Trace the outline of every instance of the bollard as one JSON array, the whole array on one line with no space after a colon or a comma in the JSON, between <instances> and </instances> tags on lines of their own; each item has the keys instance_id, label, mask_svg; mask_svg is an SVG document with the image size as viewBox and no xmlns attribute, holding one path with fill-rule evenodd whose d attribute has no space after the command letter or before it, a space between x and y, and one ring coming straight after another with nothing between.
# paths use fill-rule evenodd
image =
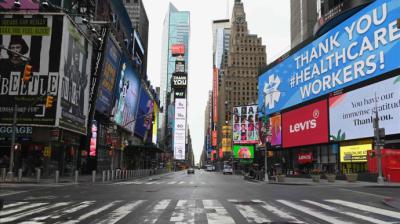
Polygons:
<instances>
[{"instance_id":1,"label":"bollard","mask_svg":"<svg viewBox=\"0 0 400 224\"><path fill-rule=\"evenodd\" d=\"M96 181L96 170L93 170L92 173L92 183L95 183Z\"/></svg>"},{"instance_id":2,"label":"bollard","mask_svg":"<svg viewBox=\"0 0 400 224\"><path fill-rule=\"evenodd\" d=\"M110 170L107 170L107 181L110 181Z\"/></svg>"},{"instance_id":3,"label":"bollard","mask_svg":"<svg viewBox=\"0 0 400 224\"><path fill-rule=\"evenodd\" d=\"M1 171L1 181L4 182L5 182L6 176L6 168L2 168Z\"/></svg>"},{"instance_id":4,"label":"bollard","mask_svg":"<svg viewBox=\"0 0 400 224\"><path fill-rule=\"evenodd\" d=\"M18 169L18 177L17 181L20 182L22 182L22 169Z\"/></svg>"},{"instance_id":5,"label":"bollard","mask_svg":"<svg viewBox=\"0 0 400 224\"><path fill-rule=\"evenodd\" d=\"M79 173L78 170L75 170L74 175L74 183L78 183L78 179L79 175L78 177Z\"/></svg>"},{"instance_id":6,"label":"bollard","mask_svg":"<svg viewBox=\"0 0 400 224\"><path fill-rule=\"evenodd\" d=\"M59 174L60 174L58 169L57 171L56 169L55 174L55 183L59 183Z\"/></svg>"},{"instance_id":7,"label":"bollard","mask_svg":"<svg viewBox=\"0 0 400 224\"><path fill-rule=\"evenodd\" d=\"M102 182L105 182L106 180L106 172L104 169L102 172Z\"/></svg>"},{"instance_id":8,"label":"bollard","mask_svg":"<svg viewBox=\"0 0 400 224\"><path fill-rule=\"evenodd\" d=\"M113 181L115 176L115 170L111 170L111 181Z\"/></svg>"},{"instance_id":9,"label":"bollard","mask_svg":"<svg viewBox=\"0 0 400 224\"><path fill-rule=\"evenodd\" d=\"M41 173L41 169L40 168L36 168L36 182L39 183L40 181Z\"/></svg>"}]
</instances>

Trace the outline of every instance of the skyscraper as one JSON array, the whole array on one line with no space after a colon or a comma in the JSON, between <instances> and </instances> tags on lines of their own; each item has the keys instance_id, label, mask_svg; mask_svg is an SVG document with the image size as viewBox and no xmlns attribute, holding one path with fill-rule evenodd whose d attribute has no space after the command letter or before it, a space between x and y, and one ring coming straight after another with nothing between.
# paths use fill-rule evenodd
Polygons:
<instances>
[{"instance_id":1,"label":"skyscraper","mask_svg":"<svg viewBox=\"0 0 400 224\"><path fill-rule=\"evenodd\" d=\"M188 67L189 37L190 35L190 12L186 11L179 11L174 5L170 4L169 9L166 15L164 20L162 40L161 65L161 75L160 83L161 87L160 92L160 104L164 111L160 115L160 120L159 127L161 130L161 138L165 143L167 139L167 129L172 127L171 121L168 121L167 117L171 100L170 96L171 90L171 80L172 74L175 70L175 65L176 57L172 57L171 50L172 45L177 44L184 44L185 48L185 53L184 58L186 66L185 65L185 70L187 73Z\"/></svg>"},{"instance_id":2,"label":"skyscraper","mask_svg":"<svg viewBox=\"0 0 400 224\"><path fill-rule=\"evenodd\" d=\"M317 9L317 0L291 0L290 4L291 10L291 48L293 48L302 42L309 38L313 36L314 27L317 21L318 16Z\"/></svg>"}]
</instances>

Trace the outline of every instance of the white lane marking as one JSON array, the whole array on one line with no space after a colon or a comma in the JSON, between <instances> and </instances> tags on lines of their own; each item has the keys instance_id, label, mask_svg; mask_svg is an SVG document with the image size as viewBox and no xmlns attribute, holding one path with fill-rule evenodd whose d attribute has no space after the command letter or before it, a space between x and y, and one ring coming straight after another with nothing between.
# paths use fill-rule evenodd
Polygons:
<instances>
[{"instance_id":1,"label":"white lane marking","mask_svg":"<svg viewBox=\"0 0 400 224\"><path fill-rule=\"evenodd\" d=\"M106 205L92 211L81 216L77 219L73 220L69 220L68 222L58 222L56 223L69 224L73 224L78 223L87 218L91 216L96 215L109 208L122 201L114 201Z\"/></svg>"},{"instance_id":2,"label":"white lane marking","mask_svg":"<svg viewBox=\"0 0 400 224\"><path fill-rule=\"evenodd\" d=\"M179 200L176 206L175 210L172 214L171 219L170 217L170 222L183 223L190 224L194 224L195 208L195 200Z\"/></svg>"},{"instance_id":3,"label":"white lane marking","mask_svg":"<svg viewBox=\"0 0 400 224\"><path fill-rule=\"evenodd\" d=\"M206 183L202 181L200 183L204 185Z\"/></svg>"},{"instance_id":4,"label":"white lane marking","mask_svg":"<svg viewBox=\"0 0 400 224\"><path fill-rule=\"evenodd\" d=\"M139 201L132 202L118 208L112 212L110 213L112 214L107 215L107 219L102 220L99 222L96 223L100 224L112 224L116 223L120 220L122 219L130 213L137 207L144 202L146 201L144 200L137 200Z\"/></svg>"},{"instance_id":5,"label":"white lane marking","mask_svg":"<svg viewBox=\"0 0 400 224\"><path fill-rule=\"evenodd\" d=\"M157 182L148 182L144 184L147 184L145 185L155 184Z\"/></svg>"},{"instance_id":6,"label":"white lane marking","mask_svg":"<svg viewBox=\"0 0 400 224\"><path fill-rule=\"evenodd\" d=\"M235 221L229 215L225 208L223 207L219 201L215 200L203 200L204 209L206 210L207 220L208 218L208 224L235 224ZM215 212L211 212L210 210L215 210Z\"/></svg>"},{"instance_id":7,"label":"white lane marking","mask_svg":"<svg viewBox=\"0 0 400 224\"><path fill-rule=\"evenodd\" d=\"M32 220L37 221L42 221L46 219L57 219L64 215L70 214L80 210L89 206L95 203L95 201L86 201L79 203L75 208L75 206L72 208L66 208L61 210L55 211L48 215L33 218Z\"/></svg>"},{"instance_id":8,"label":"white lane marking","mask_svg":"<svg viewBox=\"0 0 400 224\"><path fill-rule=\"evenodd\" d=\"M344 221L343 221L334 217L332 217L320 212L318 212L308 207L307 207L294 203L284 200L276 200L279 202L285 205L294 209L302 212L315 217L319 219L323 220L330 223L337 224L348 224L352 222Z\"/></svg>"},{"instance_id":9,"label":"white lane marking","mask_svg":"<svg viewBox=\"0 0 400 224\"><path fill-rule=\"evenodd\" d=\"M386 216L392 217L398 219L400 219L400 213L388 210L370 206L360 204L346 201L340 200L325 200L325 201L349 207L356 209L373 213Z\"/></svg>"},{"instance_id":10,"label":"white lane marking","mask_svg":"<svg viewBox=\"0 0 400 224\"><path fill-rule=\"evenodd\" d=\"M193 185L194 183L192 180L189 184Z\"/></svg>"},{"instance_id":11,"label":"white lane marking","mask_svg":"<svg viewBox=\"0 0 400 224\"><path fill-rule=\"evenodd\" d=\"M171 201L172 200L167 199L166 200L162 200L158 202L150 212L145 216L144 217L142 222L139 223L148 224L155 224L158 220L163 211L167 208Z\"/></svg>"},{"instance_id":12,"label":"white lane marking","mask_svg":"<svg viewBox=\"0 0 400 224\"><path fill-rule=\"evenodd\" d=\"M173 181L168 183L166 184L176 184L178 182L175 181Z\"/></svg>"},{"instance_id":13,"label":"white lane marking","mask_svg":"<svg viewBox=\"0 0 400 224\"><path fill-rule=\"evenodd\" d=\"M8 204L3 206L3 209L7 209L13 207L15 207L21 205L29 203L27 202L15 202L17 203Z\"/></svg>"},{"instance_id":14,"label":"white lane marking","mask_svg":"<svg viewBox=\"0 0 400 224\"><path fill-rule=\"evenodd\" d=\"M46 205L49 203L35 203L27 205L17 208L13 209L6 209L2 211L0 211L0 215L3 216L18 212L29 209L36 207L43 206L41 205Z\"/></svg>"},{"instance_id":15,"label":"white lane marking","mask_svg":"<svg viewBox=\"0 0 400 224\"><path fill-rule=\"evenodd\" d=\"M248 223L267 223L271 222L264 214L256 209L255 209L248 205L236 204L235 205L235 206L246 220L247 220ZM230 199L229 202L236 203L241 201L237 200Z\"/></svg>"},{"instance_id":16,"label":"white lane marking","mask_svg":"<svg viewBox=\"0 0 400 224\"><path fill-rule=\"evenodd\" d=\"M181 181L177 184L184 184L186 182L183 181Z\"/></svg>"},{"instance_id":17,"label":"white lane marking","mask_svg":"<svg viewBox=\"0 0 400 224\"><path fill-rule=\"evenodd\" d=\"M16 215L0 219L0 223L11 222L22 218L30 215L51 209L52 209L70 204L70 202L63 202L59 203L55 203L57 204L47 206L32 210L28 211L29 212L20 213Z\"/></svg>"},{"instance_id":18,"label":"white lane marking","mask_svg":"<svg viewBox=\"0 0 400 224\"><path fill-rule=\"evenodd\" d=\"M303 201L310 204L320 207L327 210L342 214L349 216L366 221L379 224L388 224L392 222L387 222L377 219L370 217L364 216L356 213L344 211L340 209L316 202L308 200L301 200Z\"/></svg>"},{"instance_id":19,"label":"white lane marking","mask_svg":"<svg viewBox=\"0 0 400 224\"><path fill-rule=\"evenodd\" d=\"M341 188L339 190L343 191L347 191L351 192L365 195L370 196L376 197L379 198L387 198L387 196L386 196L375 194L364 192L353 190L349 189L345 189Z\"/></svg>"},{"instance_id":20,"label":"white lane marking","mask_svg":"<svg viewBox=\"0 0 400 224\"><path fill-rule=\"evenodd\" d=\"M12 195L17 194L24 193L28 191L8 191L6 192L0 193L0 197Z\"/></svg>"},{"instance_id":21,"label":"white lane marking","mask_svg":"<svg viewBox=\"0 0 400 224\"><path fill-rule=\"evenodd\" d=\"M305 222L299 220L295 217L293 216L288 212L286 212L279 208L273 206L263 201L259 200L252 200L253 202L260 203L263 208L272 213L280 217L281 218L286 219L291 223L298 223L300 224Z\"/></svg>"}]
</instances>

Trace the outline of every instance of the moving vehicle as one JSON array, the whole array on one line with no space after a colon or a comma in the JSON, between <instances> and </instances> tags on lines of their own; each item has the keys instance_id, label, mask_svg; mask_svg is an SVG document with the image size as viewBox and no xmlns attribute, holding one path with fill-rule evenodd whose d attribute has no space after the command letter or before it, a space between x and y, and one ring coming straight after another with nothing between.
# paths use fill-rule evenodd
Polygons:
<instances>
[{"instance_id":1,"label":"moving vehicle","mask_svg":"<svg viewBox=\"0 0 400 224\"><path fill-rule=\"evenodd\" d=\"M213 166L211 165L206 165L206 171L213 171Z\"/></svg>"},{"instance_id":2,"label":"moving vehicle","mask_svg":"<svg viewBox=\"0 0 400 224\"><path fill-rule=\"evenodd\" d=\"M226 174L233 174L233 170L231 166L229 165L224 165L223 172L224 176Z\"/></svg>"},{"instance_id":3,"label":"moving vehicle","mask_svg":"<svg viewBox=\"0 0 400 224\"><path fill-rule=\"evenodd\" d=\"M194 168L190 167L187 171L187 174L194 174L195 173Z\"/></svg>"}]
</instances>

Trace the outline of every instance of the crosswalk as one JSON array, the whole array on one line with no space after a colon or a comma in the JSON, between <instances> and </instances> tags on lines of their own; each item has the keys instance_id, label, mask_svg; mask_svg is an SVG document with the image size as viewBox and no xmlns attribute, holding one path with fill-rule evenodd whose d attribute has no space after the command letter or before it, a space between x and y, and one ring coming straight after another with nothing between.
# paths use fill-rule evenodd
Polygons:
<instances>
[{"instance_id":1,"label":"crosswalk","mask_svg":"<svg viewBox=\"0 0 400 224\"><path fill-rule=\"evenodd\" d=\"M206 183L202 181L171 181L163 180L159 181L155 180L154 181L150 180L136 180L134 181L129 181L113 183L113 185L206 185Z\"/></svg>"},{"instance_id":2,"label":"crosswalk","mask_svg":"<svg viewBox=\"0 0 400 224\"><path fill-rule=\"evenodd\" d=\"M374 206L370 204L337 199L305 200L289 200L285 199L269 200L249 200L229 199L225 200L207 199L187 199L183 200L167 199L160 200L124 200L106 201L102 200L45 202L29 201L17 201L6 204L0 214L0 223L43 224L43 223L68 224L85 223L108 224L119 223L158 224L162 223L185 224L205 223L212 224L271 223L332 223L336 224L345 223L369 223L388 224L400 223L400 212L381 206Z\"/></svg>"}]
</instances>

